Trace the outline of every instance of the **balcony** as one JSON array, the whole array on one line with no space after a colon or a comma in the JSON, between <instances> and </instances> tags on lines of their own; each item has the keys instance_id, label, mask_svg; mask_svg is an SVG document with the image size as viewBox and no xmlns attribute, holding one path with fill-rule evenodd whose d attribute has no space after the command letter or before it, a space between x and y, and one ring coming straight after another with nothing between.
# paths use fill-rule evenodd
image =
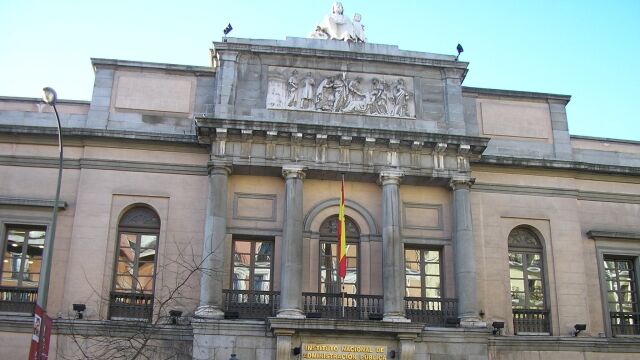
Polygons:
<instances>
[{"instance_id":1,"label":"balcony","mask_svg":"<svg viewBox=\"0 0 640 360\"><path fill-rule=\"evenodd\" d=\"M383 309L383 296L373 295L338 294L316 293L303 293L303 309L306 314L317 317L333 319L366 320L372 318L381 318Z\"/></svg>"},{"instance_id":2,"label":"balcony","mask_svg":"<svg viewBox=\"0 0 640 360\"><path fill-rule=\"evenodd\" d=\"M375 295L333 294L304 292L302 296L304 313L311 318L358 320L381 320L383 312L383 296ZM223 290L224 300L224 310L228 318L253 319L262 319L275 316L279 306L279 292L267 291ZM450 326L456 323L457 317L457 299L419 298L405 298L406 315L412 322L423 323L429 326Z\"/></svg>"},{"instance_id":3,"label":"balcony","mask_svg":"<svg viewBox=\"0 0 640 360\"><path fill-rule=\"evenodd\" d=\"M626 335L640 335L640 312L610 312L611 326L612 336Z\"/></svg>"},{"instance_id":4,"label":"balcony","mask_svg":"<svg viewBox=\"0 0 640 360\"><path fill-rule=\"evenodd\" d=\"M0 286L0 312L7 312L33 314L36 302L38 289L36 288L12 287L4 286Z\"/></svg>"},{"instance_id":5,"label":"balcony","mask_svg":"<svg viewBox=\"0 0 640 360\"><path fill-rule=\"evenodd\" d=\"M113 292L110 294L109 313L109 318L119 320L134 320L151 321L153 310L153 302L154 298L152 294L142 294L138 293L134 294L130 293L121 293Z\"/></svg>"},{"instance_id":6,"label":"balcony","mask_svg":"<svg viewBox=\"0 0 640 360\"><path fill-rule=\"evenodd\" d=\"M275 316L279 305L279 292L271 291L224 290L223 290L225 312L228 316L246 319L263 319Z\"/></svg>"},{"instance_id":7,"label":"balcony","mask_svg":"<svg viewBox=\"0 0 640 360\"><path fill-rule=\"evenodd\" d=\"M457 299L428 298L414 297L405 297L406 313L406 317L413 322L424 323L430 326L441 326L439 327L453 326L457 324Z\"/></svg>"},{"instance_id":8,"label":"balcony","mask_svg":"<svg viewBox=\"0 0 640 360\"><path fill-rule=\"evenodd\" d=\"M544 334L550 334L549 319L549 310L537 309L513 309L513 317L514 333L517 334L531 333Z\"/></svg>"}]
</instances>

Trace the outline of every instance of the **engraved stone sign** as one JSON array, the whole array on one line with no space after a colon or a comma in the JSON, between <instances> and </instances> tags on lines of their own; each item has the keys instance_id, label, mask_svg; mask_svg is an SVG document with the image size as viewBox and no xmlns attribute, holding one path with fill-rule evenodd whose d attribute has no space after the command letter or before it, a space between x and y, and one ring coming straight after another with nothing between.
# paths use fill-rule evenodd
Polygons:
<instances>
[{"instance_id":1,"label":"engraved stone sign","mask_svg":"<svg viewBox=\"0 0 640 360\"><path fill-rule=\"evenodd\" d=\"M415 102L413 88L413 79L409 77L360 73L354 73L305 69L281 67L269 67L267 103L267 109L279 109L366 115L392 117L415 118Z\"/></svg>"},{"instance_id":2,"label":"engraved stone sign","mask_svg":"<svg viewBox=\"0 0 640 360\"><path fill-rule=\"evenodd\" d=\"M325 344L303 344L302 349L302 359L332 359L355 360L387 360L387 346L357 345L347 345Z\"/></svg>"}]
</instances>

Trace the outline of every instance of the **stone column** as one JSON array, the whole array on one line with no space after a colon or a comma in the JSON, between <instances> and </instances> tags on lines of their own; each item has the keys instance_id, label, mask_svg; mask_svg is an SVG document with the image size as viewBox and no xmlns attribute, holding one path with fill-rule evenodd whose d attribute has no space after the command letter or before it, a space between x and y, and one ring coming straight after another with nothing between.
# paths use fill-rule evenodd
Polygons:
<instances>
[{"instance_id":1,"label":"stone column","mask_svg":"<svg viewBox=\"0 0 640 360\"><path fill-rule=\"evenodd\" d=\"M406 322L410 321L405 316L404 296L405 292L404 279L404 251L400 231L400 219L399 186L403 173L398 170L384 170L380 173L379 182L382 186L382 233L383 247L382 251L383 261L383 290L384 294L383 317L383 321L402 322Z\"/></svg>"},{"instance_id":2,"label":"stone column","mask_svg":"<svg viewBox=\"0 0 640 360\"><path fill-rule=\"evenodd\" d=\"M223 307L222 280L224 272L224 245L227 229L227 187L228 177L232 168L226 163L210 162L209 167L209 183L204 234L202 268L200 290L200 304L194 315L199 317L212 318L224 318Z\"/></svg>"},{"instance_id":3,"label":"stone column","mask_svg":"<svg viewBox=\"0 0 640 360\"><path fill-rule=\"evenodd\" d=\"M455 271L456 291L458 299L458 315L461 327L486 327L486 323L482 322L479 317L479 310L477 302L476 270L475 261L475 252L470 201L470 188L475 180L471 178L465 177L463 178L453 178L450 183L450 186L453 191L453 241L455 265Z\"/></svg>"},{"instance_id":4,"label":"stone column","mask_svg":"<svg viewBox=\"0 0 640 360\"><path fill-rule=\"evenodd\" d=\"M277 317L292 318L305 318L302 308L302 277L303 227L303 191L304 167L300 165L284 165L282 172L286 182L285 187L285 201L281 257L280 309L278 310Z\"/></svg>"}]
</instances>

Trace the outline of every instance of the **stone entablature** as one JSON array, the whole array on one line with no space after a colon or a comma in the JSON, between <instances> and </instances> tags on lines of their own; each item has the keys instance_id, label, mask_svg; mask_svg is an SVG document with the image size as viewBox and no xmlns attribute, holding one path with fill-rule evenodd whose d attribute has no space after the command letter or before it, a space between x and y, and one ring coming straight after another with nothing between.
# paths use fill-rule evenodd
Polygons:
<instances>
[{"instance_id":1,"label":"stone entablature","mask_svg":"<svg viewBox=\"0 0 640 360\"><path fill-rule=\"evenodd\" d=\"M293 68L270 66L268 74L269 82L266 104L268 109L278 109L357 114L376 116L399 117L415 118L415 104L413 79L409 77L395 76L376 74L328 71L300 68Z\"/></svg>"},{"instance_id":2,"label":"stone entablature","mask_svg":"<svg viewBox=\"0 0 640 360\"><path fill-rule=\"evenodd\" d=\"M408 177L427 177L444 181L455 176L468 175L470 171L470 160L479 158L486 145L486 140L481 138L432 134L413 135L409 132L379 131L369 131L365 134L352 129L338 128L296 127L292 129L284 128L276 130L269 123L244 122L220 124L214 127L206 118L197 121L200 142L211 144L211 160L226 160L234 165L234 172L241 173L243 166L248 171L257 166L267 173L266 167L273 169L274 176L283 163L294 163L303 165L309 169L309 173L312 178L315 171L336 171L370 174L372 182L382 168L395 168L401 170Z\"/></svg>"}]
</instances>

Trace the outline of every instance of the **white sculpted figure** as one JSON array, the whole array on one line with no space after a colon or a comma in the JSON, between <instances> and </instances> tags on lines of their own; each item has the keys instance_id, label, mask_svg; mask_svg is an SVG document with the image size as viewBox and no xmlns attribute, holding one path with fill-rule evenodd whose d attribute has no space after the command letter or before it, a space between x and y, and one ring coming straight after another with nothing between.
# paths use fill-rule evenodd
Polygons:
<instances>
[{"instance_id":1,"label":"white sculpted figure","mask_svg":"<svg viewBox=\"0 0 640 360\"><path fill-rule=\"evenodd\" d=\"M357 13L355 13L353 17L353 23L352 21L353 31L353 35L354 41L359 42L366 42L366 39L364 33L364 25L361 24L361 14Z\"/></svg>"},{"instance_id":2,"label":"white sculpted figure","mask_svg":"<svg viewBox=\"0 0 640 360\"><path fill-rule=\"evenodd\" d=\"M351 20L343 14L343 6L341 2L335 2L332 7L332 13L325 16L322 22L317 25L315 31L309 35L312 38L327 39L333 39L337 40L363 42L365 41L364 28L360 22L361 16L360 14L354 14L354 21Z\"/></svg>"},{"instance_id":3,"label":"white sculpted figure","mask_svg":"<svg viewBox=\"0 0 640 360\"><path fill-rule=\"evenodd\" d=\"M297 70L293 70L287 84L288 88L287 101L287 107L297 107L298 99L298 89Z\"/></svg>"},{"instance_id":4,"label":"white sculpted figure","mask_svg":"<svg viewBox=\"0 0 640 360\"><path fill-rule=\"evenodd\" d=\"M303 81L302 96L302 100L301 107L304 109L311 108L314 103L314 95L313 86L315 85L315 81L312 76L311 72L308 72L305 77Z\"/></svg>"}]
</instances>

